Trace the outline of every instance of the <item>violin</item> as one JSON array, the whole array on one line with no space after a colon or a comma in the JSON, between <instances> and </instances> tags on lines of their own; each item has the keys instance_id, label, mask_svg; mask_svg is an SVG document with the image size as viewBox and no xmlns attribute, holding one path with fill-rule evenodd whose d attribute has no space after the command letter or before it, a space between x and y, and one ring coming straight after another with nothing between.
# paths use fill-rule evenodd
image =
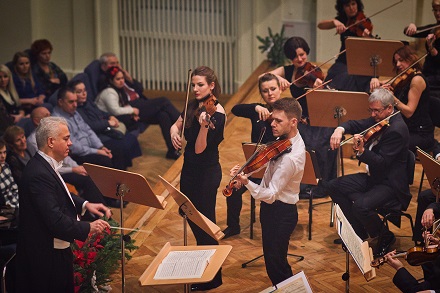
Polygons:
<instances>
[{"instance_id":1,"label":"violin","mask_svg":"<svg viewBox=\"0 0 440 293\"><path fill-rule=\"evenodd\" d=\"M393 258L401 257L405 257L405 260L412 266L418 266L430 262L434 261L440 255L440 251L437 245L431 245L427 247L420 246L416 246L409 249L405 252L394 255ZM385 257L381 257L371 261L371 266L377 268L378 268L386 262Z\"/></svg>"},{"instance_id":2,"label":"violin","mask_svg":"<svg viewBox=\"0 0 440 293\"><path fill-rule=\"evenodd\" d=\"M366 131L362 138L364 142L364 145L366 145L369 143L370 143L376 139L389 125L389 121L386 119L385 119L374 125L368 129Z\"/></svg>"},{"instance_id":3,"label":"violin","mask_svg":"<svg viewBox=\"0 0 440 293\"><path fill-rule=\"evenodd\" d=\"M206 121L210 124L206 126L210 128L211 129L215 129L215 122L216 122L213 116L217 109L217 104L219 103L216 97L211 94L213 93L211 93L199 100L199 105L196 111L195 112L195 116L198 120L201 114L201 113L206 112Z\"/></svg>"},{"instance_id":4,"label":"violin","mask_svg":"<svg viewBox=\"0 0 440 293\"><path fill-rule=\"evenodd\" d=\"M232 193L236 181L234 180L238 174L242 173L249 174L255 173L265 166L270 160L275 160L281 156L281 155L290 151L292 145L289 139L284 139L280 140L277 140L268 144L264 145L254 153L242 167L238 170L236 175L231 178L228 184L222 192L224 196L229 197Z\"/></svg>"},{"instance_id":5,"label":"violin","mask_svg":"<svg viewBox=\"0 0 440 293\"><path fill-rule=\"evenodd\" d=\"M308 87L312 88L315 82L318 78L322 80L323 82L324 78L324 75L321 69L315 65L314 65L309 62L307 62L303 67L299 68L298 69L294 77L294 83L299 87L304 87L308 86Z\"/></svg>"},{"instance_id":6,"label":"violin","mask_svg":"<svg viewBox=\"0 0 440 293\"><path fill-rule=\"evenodd\" d=\"M409 68L405 70L402 74L395 78L391 85L392 88L394 93L399 92L404 88L411 83L412 78L417 74L420 73L415 69L409 66Z\"/></svg>"},{"instance_id":7,"label":"violin","mask_svg":"<svg viewBox=\"0 0 440 293\"><path fill-rule=\"evenodd\" d=\"M373 26L370 19L366 17L364 13L362 12L358 12L356 16L349 19L348 23L346 24L347 30L348 30L354 34L359 37L363 37L364 30L367 29L370 31L369 36L373 38L379 38L377 35L375 36L372 35Z\"/></svg>"}]
</instances>

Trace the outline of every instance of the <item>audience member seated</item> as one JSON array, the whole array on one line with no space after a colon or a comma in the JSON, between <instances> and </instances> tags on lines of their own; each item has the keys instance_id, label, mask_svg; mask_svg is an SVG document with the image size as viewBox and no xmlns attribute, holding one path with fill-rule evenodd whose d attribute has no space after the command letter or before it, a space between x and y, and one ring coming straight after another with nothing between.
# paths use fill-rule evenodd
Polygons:
<instances>
[{"instance_id":1,"label":"audience member seated","mask_svg":"<svg viewBox=\"0 0 440 293\"><path fill-rule=\"evenodd\" d=\"M28 114L36 107L40 106L44 106L51 111L53 107L49 103L44 103L45 99L44 91L40 84L36 79L33 74L31 68L30 59L27 53L21 52L17 52L13 58L13 79L22 107L25 111L26 114Z\"/></svg>"},{"instance_id":2,"label":"audience member seated","mask_svg":"<svg viewBox=\"0 0 440 293\"><path fill-rule=\"evenodd\" d=\"M131 161L126 159L130 157L126 154L120 153L124 150L111 150L106 147L95 133L76 110L77 106L77 96L71 89L65 88L61 88L58 93L58 104L53 111L53 116L63 117L67 120L72 142L71 151L71 157L79 164L87 162L103 166L112 167L123 170L124 171Z\"/></svg>"},{"instance_id":3,"label":"audience member seated","mask_svg":"<svg viewBox=\"0 0 440 293\"><path fill-rule=\"evenodd\" d=\"M128 93L129 99L129 104L133 107L139 109L139 117L141 122L148 124L159 124L168 150L166 157L170 159L177 159L181 154L174 149L171 141L170 130L171 127L178 118L180 113L169 100L168 98L162 97L149 99L143 95L144 89L142 84L133 78L128 71L122 68L117 57L114 53L105 53L100 58L100 74L98 87L100 91L103 89L105 83L106 77L105 73L110 67L115 66L120 68L123 72L125 84L124 85L124 90Z\"/></svg>"},{"instance_id":4,"label":"audience member seated","mask_svg":"<svg viewBox=\"0 0 440 293\"><path fill-rule=\"evenodd\" d=\"M4 65L0 65L0 99L10 116L14 118L14 123L19 122L25 116L25 112L21 109L21 105L19 97L14 84L12 74L8 67Z\"/></svg>"},{"instance_id":5,"label":"audience member seated","mask_svg":"<svg viewBox=\"0 0 440 293\"><path fill-rule=\"evenodd\" d=\"M2 139L0 139L0 194L1 192L0 199L0 206L7 206L13 208L19 208L18 193L18 187L13 178L11 170L6 162L7 151L5 141Z\"/></svg>"},{"instance_id":6,"label":"audience member seated","mask_svg":"<svg viewBox=\"0 0 440 293\"><path fill-rule=\"evenodd\" d=\"M22 174L24 168L32 156L27 147L27 142L24 131L21 127L14 125L7 128L3 136L3 138L7 145L8 151L6 161L8 163L15 181L19 185Z\"/></svg>"},{"instance_id":7,"label":"audience member seated","mask_svg":"<svg viewBox=\"0 0 440 293\"><path fill-rule=\"evenodd\" d=\"M102 194L88 175L84 167L79 165L68 155L63 161L63 166L59 169L59 173L63 176L64 181L75 186L79 194L78 195L87 200L94 203L108 203ZM41 119L50 116L50 112L44 107L38 107L32 111L31 115L35 128L39 125ZM38 150L35 131L33 131L27 138L28 149L33 157Z\"/></svg>"},{"instance_id":8,"label":"audience member seated","mask_svg":"<svg viewBox=\"0 0 440 293\"><path fill-rule=\"evenodd\" d=\"M51 61L51 55L53 50L53 46L48 40L44 39L40 39L33 42L30 51L36 61L32 68L36 78L40 83L44 90L46 97L50 97L55 91L61 87L66 85L68 80L66 75L61 68Z\"/></svg>"},{"instance_id":9,"label":"audience member seated","mask_svg":"<svg viewBox=\"0 0 440 293\"><path fill-rule=\"evenodd\" d=\"M124 123L129 131L134 130L139 127L138 123L139 119L139 109L130 105L128 94L125 92L124 87L125 82L122 70L118 67L111 67L106 71L107 81L107 86L97 95L95 102L99 109L117 117L117 119Z\"/></svg>"},{"instance_id":10,"label":"audience member seated","mask_svg":"<svg viewBox=\"0 0 440 293\"><path fill-rule=\"evenodd\" d=\"M101 111L93 101L88 101L87 92L85 85L82 81L72 81L68 83L68 87L74 91L77 97L77 101L78 105L77 110L85 121L99 137L106 147L110 149L118 148L122 148L126 154L130 156L131 159L141 156L142 154L140 146L136 136L130 132L126 131L125 124L121 122L114 116L109 115L107 112Z\"/></svg>"}]
</instances>

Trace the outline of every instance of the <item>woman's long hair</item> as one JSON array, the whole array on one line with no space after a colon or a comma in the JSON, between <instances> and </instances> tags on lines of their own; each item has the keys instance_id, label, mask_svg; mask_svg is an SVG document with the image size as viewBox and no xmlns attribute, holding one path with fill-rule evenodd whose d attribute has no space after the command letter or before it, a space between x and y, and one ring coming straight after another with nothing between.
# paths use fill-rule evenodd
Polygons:
<instances>
[{"instance_id":1,"label":"woman's long hair","mask_svg":"<svg viewBox=\"0 0 440 293\"><path fill-rule=\"evenodd\" d=\"M7 86L6 91L2 89L0 89L0 94L4 97L10 95L10 96L18 107L19 105L20 107L21 103L19 97L14 84L12 74L8 67L2 64L0 66L0 72L4 73L5 74L9 77L9 82Z\"/></svg>"},{"instance_id":2,"label":"woman's long hair","mask_svg":"<svg viewBox=\"0 0 440 293\"><path fill-rule=\"evenodd\" d=\"M128 96L123 87L121 90L113 85L113 81L115 77L118 73L123 71L118 67L116 66L111 66L106 70L107 86L113 88L117 93L119 97L119 103L122 108L128 104Z\"/></svg>"},{"instance_id":3,"label":"woman's long hair","mask_svg":"<svg viewBox=\"0 0 440 293\"><path fill-rule=\"evenodd\" d=\"M20 51L20 52L15 53L13 57L13 62L14 70L18 77L19 77L23 84L24 85L26 81L26 79L30 80L31 84L33 90L35 90L35 83L32 72L31 65L29 69L29 70L25 75L24 77L19 73L17 69L18 63L19 58L27 58L31 63L31 60L28 54Z\"/></svg>"}]
</instances>

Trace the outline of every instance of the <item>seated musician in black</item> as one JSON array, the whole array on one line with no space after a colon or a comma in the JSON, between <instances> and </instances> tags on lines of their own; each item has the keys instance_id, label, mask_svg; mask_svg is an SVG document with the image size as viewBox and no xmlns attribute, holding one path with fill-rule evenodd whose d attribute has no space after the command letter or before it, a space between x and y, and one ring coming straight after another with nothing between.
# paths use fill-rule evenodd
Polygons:
<instances>
[{"instance_id":1,"label":"seated musician in black","mask_svg":"<svg viewBox=\"0 0 440 293\"><path fill-rule=\"evenodd\" d=\"M342 123L340 127L336 128L330 140L331 149L339 148L343 133L354 134L354 148L357 152L356 156L359 161L368 165L367 172L342 176L328 182L320 180L319 185L327 190L334 202L338 204L357 234L361 239L374 238L384 231L382 243L378 243L374 253L384 255L395 241L395 235L385 227L376 211L377 208L385 204L394 202L404 210L408 207L411 197L409 190L408 177L406 172L409 140L408 128L399 113L391 117L394 111L393 105L394 101L393 95L386 89L378 89L373 92L368 99L369 105L370 118L359 120L352 120ZM364 137L360 133L386 118L389 118L389 126L384 128L374 139L364 143Z\"/></svg>"}]
</instances>

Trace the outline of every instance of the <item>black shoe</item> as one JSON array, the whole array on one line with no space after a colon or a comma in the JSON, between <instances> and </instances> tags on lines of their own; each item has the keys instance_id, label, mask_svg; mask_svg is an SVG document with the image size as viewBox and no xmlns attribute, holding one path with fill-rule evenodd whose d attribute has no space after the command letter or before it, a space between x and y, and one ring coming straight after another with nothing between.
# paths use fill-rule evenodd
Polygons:
<instances>
[{"instance_id":1,"label":"black shoe","mask_svg":"<svg viewBox=\"0 0 440 293\"><path fill-rule=\"evenodd\" d=\"M240 234L240 228L232 228L228 227L222 232L225 234L223 238L224 239L228 238L232 236Z\"/></svg>"},{"instance_id":2,"label":"black shoe","mask_svg":"<svg viewBox=\"0 0 440 293\"><path fill-rule=\"evenodd\" d=\"M203 291L213 289L218 287L223 284L221 283L223 282L214 282L213 281L206 283L192 284L191 287L191 291Z\"/></svg>"},{"instance_id":3,"label":"black shoe","mask_svg":"<svg viewBox=\"0 0 440 293\"><path fill-rule=\"evenodd\" d=\"M341 238L338 238L334 240L333 243L336 244L342 244L342 242L343 242Z\"/></svg>"},{"instance_id":4,"label":"black shoe","mask_svg":"<svg viewBox=\"0 0 440 293\"><path fill-rule=\"evenodd\" d=\"M171 150L167 152L166 157L166 158L176 160L180 157L181 154L180 151L176 150Z\"/></svg>"},{"instance_id":5,"label":"black shoe","mask_svg":"<svg viewBox=\"0 0 440 293\"><path fill-rule=\"evenodd\" d=\"M377 243L376 253L374 254L377 256L383 256L387 253L391 251L391 246L396 242L396 238L392 232L390 232L383 236L381 243Z\"/></svg>"}]
</instances>

